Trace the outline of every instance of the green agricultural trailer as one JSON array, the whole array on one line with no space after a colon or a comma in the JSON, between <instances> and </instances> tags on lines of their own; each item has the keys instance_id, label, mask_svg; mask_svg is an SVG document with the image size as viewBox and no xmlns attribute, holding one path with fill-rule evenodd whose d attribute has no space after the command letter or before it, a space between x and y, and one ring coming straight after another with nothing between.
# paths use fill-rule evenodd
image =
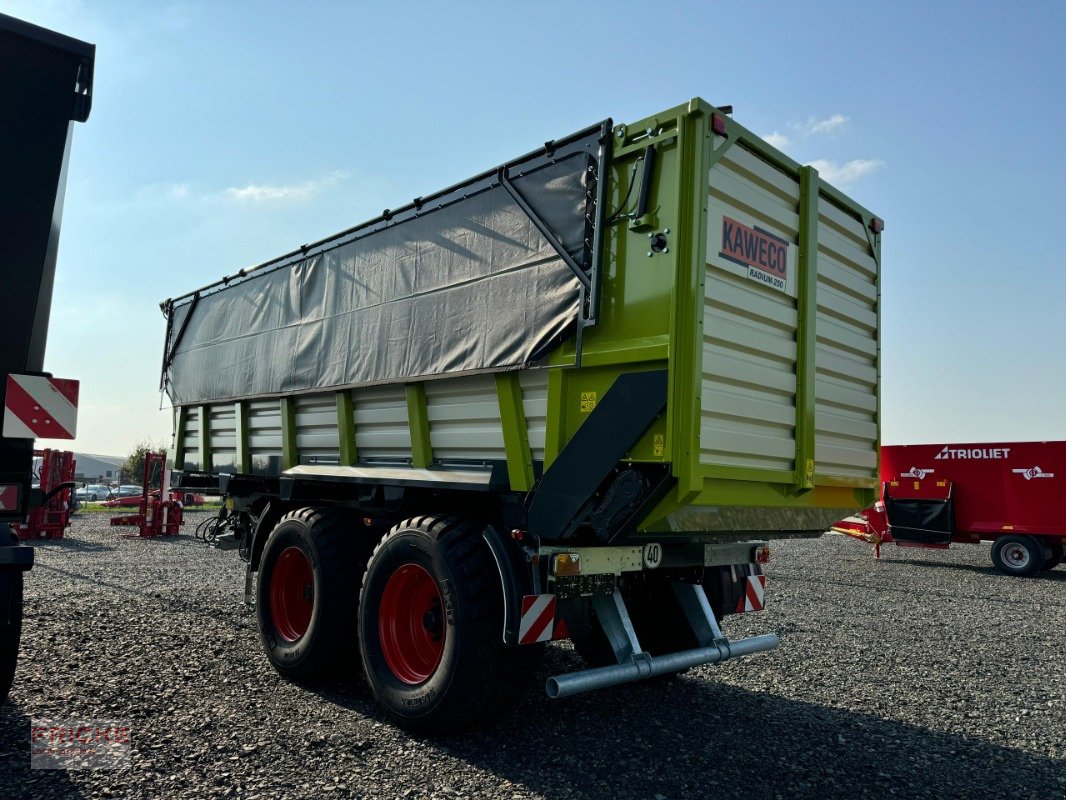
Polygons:
<instances>
[{"instance_id":1,"label":"green agricultural trailer","mask_svg":"<svg viewBox=\"0 0 1066 800\"><path fill-rule=\"evenodd\" d=\"M876 499L879 445L880 219L731 119L731 111L697 99L631 124L601 123L348 230L161 304L168 322L161 383L174 403L173 480L178 488L215 490L226 498L214 539L248 561L245 600L256 606L264 651L279 673L296 680L362 672L387 715L407 727L437 730L468 726L505 707L549 640L570 638L588 668L547 679L551 698L671 673L777 647L774 633L730 641L719 625L725 616L762 609L771 539L818 536L833 522Z\"/></svg>"}]
</instances>

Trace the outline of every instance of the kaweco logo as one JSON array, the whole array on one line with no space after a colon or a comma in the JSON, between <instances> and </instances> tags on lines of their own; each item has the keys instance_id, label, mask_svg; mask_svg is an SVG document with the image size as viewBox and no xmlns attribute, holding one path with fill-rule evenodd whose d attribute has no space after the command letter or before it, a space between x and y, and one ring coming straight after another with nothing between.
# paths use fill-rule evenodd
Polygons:
<instances>
[{"instance_id":1,"label":"kaweco logo","mask_svg":"<svg viewBox=\"0 0 1066 800\"><path fill-rule=\"evenodd\" d=\"M946 445L934 459L941 460L999 460L1008 458L1011 448L954 448Z\"/></svg>"},{"instance_id":2,"label":"kaweco logo","mask_svg":"<svg viewBox=\"0 0 1066 800\"><path fill-rule=\"evenodd\" d=\"M779 290L785 290L788 273L788 254L789 242L760 228L748 226L723 215L722 222L722 247L719 256L748 269L748 277L770 285Z\"/></svg>"}]
</instances>

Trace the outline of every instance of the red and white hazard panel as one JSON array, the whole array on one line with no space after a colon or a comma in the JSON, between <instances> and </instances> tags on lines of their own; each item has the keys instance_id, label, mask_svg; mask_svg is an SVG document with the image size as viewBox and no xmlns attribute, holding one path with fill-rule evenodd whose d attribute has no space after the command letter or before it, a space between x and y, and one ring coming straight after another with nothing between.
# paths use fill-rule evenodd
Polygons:
<instances>
[{"instance_id":1,"label":"red and white hazard panel","mask_svg":"<svg viewBox=\"0 0 1066 800\"><path fill-rule=\"evenodd\" d=\"M26 375L9 375L7 380L2 435L9 438L28 438L75 439L76 431L79 382L75 380Z\"/></svg>"},{"instance_id":2,"label":"red and white hazard panel","mask_svg":"<svg viewBox=\"0 0 1066 800\"><path fill-rule=\"evenodd\" d=\"M0 511L20 511L19 498L19 485L15 484L0 484Z\"/></svg>"},{"instance_id":3,"label":"red and white hazard panel","mask_svg":"<svg viewBox=\"0 0 1066 800\"><path fill-rule=\"evenodd\" d=\"M744 594L738 601L735 613L743 613L763 610L765 602L764 600L766 579L764 575L750 575L745 577Z\"/></svg>"},{"instance_id":4,"label":"red and white hazard panel","mask_svg":"<svg viewBox=\"0 0 1066 800\"><path fill-rule=\"evenodd\" d=\"M556 607L556 598L554 594L523 595L521 606L521 617L519 629L519 644L530 644L549 641L553 638Z\"/></svg>"}]
</instances>

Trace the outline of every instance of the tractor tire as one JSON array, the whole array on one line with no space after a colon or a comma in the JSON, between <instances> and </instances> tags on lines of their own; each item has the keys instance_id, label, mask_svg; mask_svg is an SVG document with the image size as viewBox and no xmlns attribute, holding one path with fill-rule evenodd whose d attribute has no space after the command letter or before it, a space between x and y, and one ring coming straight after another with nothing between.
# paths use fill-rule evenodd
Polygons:
<instances>
[{"instance_id":1,"label":"tractor tire","mask_svg":"<svg viewBox=\"0 0 1066 800\"><path fill-rule=\"evenodd\" d=\"M999 538L994 542L991 552L992 561L997 570L1004 574L1014 576L1032 576L1042 569L1049 555L1036 537L1022 535L1013 535Z\"/></svg>"},{"instance_id":2,"label":"tractor tire","mask_svg":"<svg viewBox=\"0 0 1066 800\"><path fill-rule=\"evenodd\" d=\"M1063 561L1064 555L1064 547L1061 541L1048 543L1051 553L1042 566L1042 571L1049 571L1054 569Z\"/></svg>"},{"instance_id":3,"label":"tractor tire","mask_svg":"<svg viewBox=\"0 0 1066 800\"><path fill-rule=\"evenodd\" d=\"M268 659L282 677L298 682L357 674L359 669L358 642L351 625L357 613L359 579L365 566L369 546L360 535L351 516L339 510L304 508L284 514L272 531L265 545L258 573L256 609L261 640Z\"/></svg>"},{"instance_id":4,"label":"tractor tire","mask_svg":"<svg viewBox=\"0 0 1066 800\"><path fill-rule=\"evenodd\" d=\"M358 627L364 674L377 702L392 721L404 728L425 733L451 732L480 724L513 707L523 681L531 672L534 648L509 646L503 642L503 606L499 570L478 526L453 516L423 516L403 521L391 529L374 550L363 579L359 604Z\"/></svg>"},{"instance_id":5,"label":"tractor tire","mask_svg":"<svg viewBox=\"0 0 1066 800\"><path fill-rule=\"evenodd\" d=\"M8 698L13 681L18 659L23 610L23 571L15 569L0 571L0 705ZM19 542L18 538L6 524L0 527L0 537L9 537L12 545L17 546Z\"/></svg>"}]
</instances>

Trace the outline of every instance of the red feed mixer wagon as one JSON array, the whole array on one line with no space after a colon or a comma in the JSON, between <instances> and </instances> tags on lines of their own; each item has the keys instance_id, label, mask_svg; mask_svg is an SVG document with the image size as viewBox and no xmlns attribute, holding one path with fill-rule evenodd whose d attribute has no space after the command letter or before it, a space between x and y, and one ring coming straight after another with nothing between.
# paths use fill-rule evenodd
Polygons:
<instances>
[{"instance_id":1,"label":"red feed mixer wagon","mask_svg":"<svg viewBox=\"0 0 1066 800\"><path fill-rule=\"evenodd\" d=\"M874 544L877 554L881 543L892 542L900 546L947 550L951 543L992 542L991 556L996 569L1008 575L1031 575L1054 568L1062 562L1066 531L1066 441L966 444L933 444L884 446L881 451L882 498L873 506L834 525L833 530Z\"/></svg>"}]
</instances>

